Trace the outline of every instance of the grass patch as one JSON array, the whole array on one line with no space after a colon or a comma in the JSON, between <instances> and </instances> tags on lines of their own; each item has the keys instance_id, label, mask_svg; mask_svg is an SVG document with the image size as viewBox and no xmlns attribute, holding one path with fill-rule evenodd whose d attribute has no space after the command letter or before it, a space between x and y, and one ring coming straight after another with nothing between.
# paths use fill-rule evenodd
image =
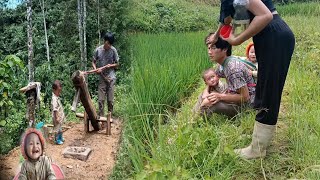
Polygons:
<instances>
[{"instance_id":1,"label":"grass patch","mask_svg":"<svg viewBox=\"0 0 320 180\"><path fill-rule=\"evenodd\" d=\"M277 5L276 8L280 15L285 16L295 16L293 15L300 16L320 16L320 7L319 2L309 2L307 3L292 3L285 5Z\"/></svg>"}]
</instances>

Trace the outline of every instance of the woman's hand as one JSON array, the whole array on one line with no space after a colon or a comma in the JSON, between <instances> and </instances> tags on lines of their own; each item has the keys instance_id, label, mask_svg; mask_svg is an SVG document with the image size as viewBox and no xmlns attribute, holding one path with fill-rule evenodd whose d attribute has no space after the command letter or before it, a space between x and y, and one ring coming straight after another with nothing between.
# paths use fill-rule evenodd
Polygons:
<instances>
[{"instance_id":1,"label":"woman's hand","mask_svg":"<svg viewBox=\"0 0 320 180\"><path fill-rule=\"evenodd\" d=\"M224 38L221 36L220 36L223 40L227 41L230 45L235 46L239 45L243 43L243 40L242 42L240 38L239 40L239 36L235 36L234 31L235 33L235 28L236 27L232 26L232 29L230 34L228 38Z\"/></svg>"},{"instance_id":2,"label":"woman's hand","mask_svg":"<svg viewBox=\"0 0 320 180\"><path fill-rule=\"evenodd\" d=\"M225 25L229 25L232 21L232 17L230 16L226 16L228 17L224 18L224 23Z\"/></svg>"}]
</instances>

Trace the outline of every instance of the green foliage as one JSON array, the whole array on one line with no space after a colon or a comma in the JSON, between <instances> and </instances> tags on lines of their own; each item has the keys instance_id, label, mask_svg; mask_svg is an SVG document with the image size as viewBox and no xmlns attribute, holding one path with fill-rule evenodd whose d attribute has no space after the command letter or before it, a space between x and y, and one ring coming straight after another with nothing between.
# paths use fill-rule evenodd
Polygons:
<instances>
[{"instance_id":1,"label":"green foliage","mask_svg":"<svg viewBox=\"0 0 320 180\"><path fill-rule=\"evenodd\" d=\"M156 35L146 34L138 34L132 37L131 42L134 45L132 50L133 54L133 66L130 84L129 99L127 93L121 101L125 108L127 123L125 139L127 139L126 148L123 152L128 155L136 172L142 171L143 165L144 157L148 157L152 150L148 144L154 142L153 132L154 128L158 127L158 122L165 120L166 118L160 115L161 119L159 121L159 114L164 114L166 110L175 111L181 104L183 99L190 94L194 87L199 75L204 68L210 66L206 53L206 48L203 42L204 33L198 33L178 34L174 33L172 34L160 34ZM185 174L183 168L178 173ZM123 178L120 173L117 178ZM140 152L147 153L141 156Z\"/></svg>"},{"instance_id":2,"label":"green foliage","mask_svg":"<svg viewBox=\"0 0 320 180\"><path fill-rule=\"evenodd\" d=\"M211 26L216 20L218 16L218 9L204 3L195 4L195 3L182 0L175 1L165 0L148 1L146 0L134 0L131 4L132 7L130 11L132 15L129 18L130 23L128 29L132 31L139 31L156 33L161 32L174 32L197 31L206 29L211 28Z\"/></svg>"},{"instance_id":3,"label":"green foliage","mask_svg":"<svg viewBox=\"0 0 320 180\"><path fill-rule=\"evenodd\" d=\"M281 15L286 16L291 16L295 15L304 16L320 16L320 7L319 2L300 3L299 3L295 2L297 3L292 3L285 5L280 5L276 6L277 10Z\"/></svg>"},{"instance_id":4,"label":"green foliage","mask_svg":"<svg viewBox=\"0 0 320 180\"><path fill-rule=\"evenodd\" d=\"M314 2L318 2L318 0L273 0L274 3L286 5L293 3L300 3L298 4L302 3L300 4L305 3Z\"/></svg>"},{"instance_id":5,"label":"green foliage","mask_svg":"<svg viewBox=\"0 0 320 180\"><path fill-rule=\"evenodd\" d=\"M129 112L131 116L144 116L147 118L152 117L152 114L162 114L167 109L173 108L173 110L181 105L181 100L191 92L198 76L204 67L211 66L206 55L206 49L202 39L205 35L202 33L198 33L178 34L174 33L172 34L166 34L150 35L144 34L138 35L132 38L131 41L135 45L133 51L133 59L132 90L131 94L133 99L131 103L132 107L130 107Z\"/></svg>"},{"instance_id":6,"label":"green foliage","mask_svg":"<svg viewBox=\"0 0 320 180\"><path fill-rule=\"evenodd\" d=\"M20 109L25 109L24 102L20 100L22 96L18 90L26 81L25 77L23 76L25 71L23 68L24 66L21 60L17 56L13 55L9 55L0 61L0 101L0 126L1 130L0 132L1 136L0 141L0 154L6 153L16 145L19 140L21 133L26 126L25 123L25 114L23 114L23 111L17 111Z\"/></svg>"},{"instance_id":7,"label":"green foliage","mask_svg":"<svg viewBox=\"0 0 320 180\"><path fill-rule=\"evenodd\" d=\"M289 128L288 133L290 144L289 150L291 163L295 168L293 175L294 178L315 179L319 179L320 175L318 166L320 162L317 157L320 155L319 149L314 145L320 143L320 134L319 136L320 126L319 120L320 114L320 95L319 88L320 84L318 80L320 77L320 59L319 55L320 51L320 33L318 25L319 19L318 17L308 17L308 21L301 17L294 16L287 18L287 21L292 24L292 28L296 36L296 45L291 67L290 68L289 76L292 80L287 82L287 89L286 94L289 96L285 99L289 102L285 104L285 108L289 110L287 114L289 120L288 123Z\"/></svg>"},{"instance_id":8,"label":"green foliage","mask_svg":"<svg viewBox=\"0 0 320 180\"><path fill-rule=\"evenodd\" d=\"M0 154L4 154L8 152L13 148L19 145L20 139L22 137L20 137L22 133L27 126L27 122L25 119L25 112L23 111L19 111L18 109L12 108L14 109L11 109L10 113L6 119L7 124L3 127L1 127L0 136ZM20 105L21 110L22 109L26 109L25 105Z\"/></svg>"},{"instance_id":9,"label":"green foliage","mask_svg":"<svg viewBox=\"0 0 320 180\"><path fill-rule=\"evenodd\" d=\"M16 96L19 96L18 88L21 83L18 78L21 73L23 66L22 62L18 57L13 55L10 55L5 57L5 59L0 62L0 95L1 93L0 100L0 109L1 107L0 116L0 120L2 125L5 124L4 122L9 113L9 110L14 106L14 102L13 98Z\"/></svg>"},{"instance_id":10,"label":"green foliage","mask_svg":"<svg viewBox=\"0 0 320 180\"><path fill-rule=\"evenodd\" d=\"M200 4L204 4L213 6L217 6L220 5L220 0L184 0L187 2L194 3L196 5Z\"/></svg>"}]
</instances>

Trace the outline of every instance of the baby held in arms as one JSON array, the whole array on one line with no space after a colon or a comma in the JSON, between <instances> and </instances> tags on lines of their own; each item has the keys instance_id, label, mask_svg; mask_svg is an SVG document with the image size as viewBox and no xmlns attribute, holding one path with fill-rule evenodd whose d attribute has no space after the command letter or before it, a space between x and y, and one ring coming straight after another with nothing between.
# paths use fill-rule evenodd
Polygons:
<instances>
[{"instance_id":1,"label":"baby held in arms","mask_svg":"<svg viewBox=\"0 0 320 180\"><path fill-rule=\"evenodd\" d=\"M221 93L226 93L227 89L227 85L225 83L221 82L219 76L218 76L213 68L209 68L203 72L202 77L206 85L206 87L202 94L202 101L201 105L202 107L205 103L206 105L208 100L207 97L208 97L210 93L214 92Z\"/></svg>"}]
</instances>

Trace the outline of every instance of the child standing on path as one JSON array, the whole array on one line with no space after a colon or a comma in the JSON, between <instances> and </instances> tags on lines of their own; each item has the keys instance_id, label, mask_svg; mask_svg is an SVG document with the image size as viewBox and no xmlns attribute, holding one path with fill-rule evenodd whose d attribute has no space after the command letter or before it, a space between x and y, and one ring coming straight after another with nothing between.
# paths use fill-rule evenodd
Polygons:
<instances>
[{"instance_id":1,"label":"child standing on path","mask_svg":"<svg viewBox=\"0 0 320 180\"><path fill-rule=\"evenodd\" d=\"M40 131L37 130L33 128L31 128L26 130L25 134L23 136L21 143L21 153L25 160L22 165L19 177L19 180L47 180L56 179L56 177L52 167L50 159L47 156L43 155L43 151L45 146L45 141Z\"/></svg>"},{"instance_id":2,"label":"child standing on path","mask_svg":"<svg viewBox=\"0 0 320 180\"><path fill-rule=\"evenodd\" d=\"M55 135L55 143L59 145L63 144L64 140L63 136L62 135L62 125L65 119L64 109L63 108L60 98L60 94L62 90L62 85L60 81L56 79L52 85L52 91L53 89L51 105L52 113L52 118L54 127Z\"/></svg>"}]
</instances>

